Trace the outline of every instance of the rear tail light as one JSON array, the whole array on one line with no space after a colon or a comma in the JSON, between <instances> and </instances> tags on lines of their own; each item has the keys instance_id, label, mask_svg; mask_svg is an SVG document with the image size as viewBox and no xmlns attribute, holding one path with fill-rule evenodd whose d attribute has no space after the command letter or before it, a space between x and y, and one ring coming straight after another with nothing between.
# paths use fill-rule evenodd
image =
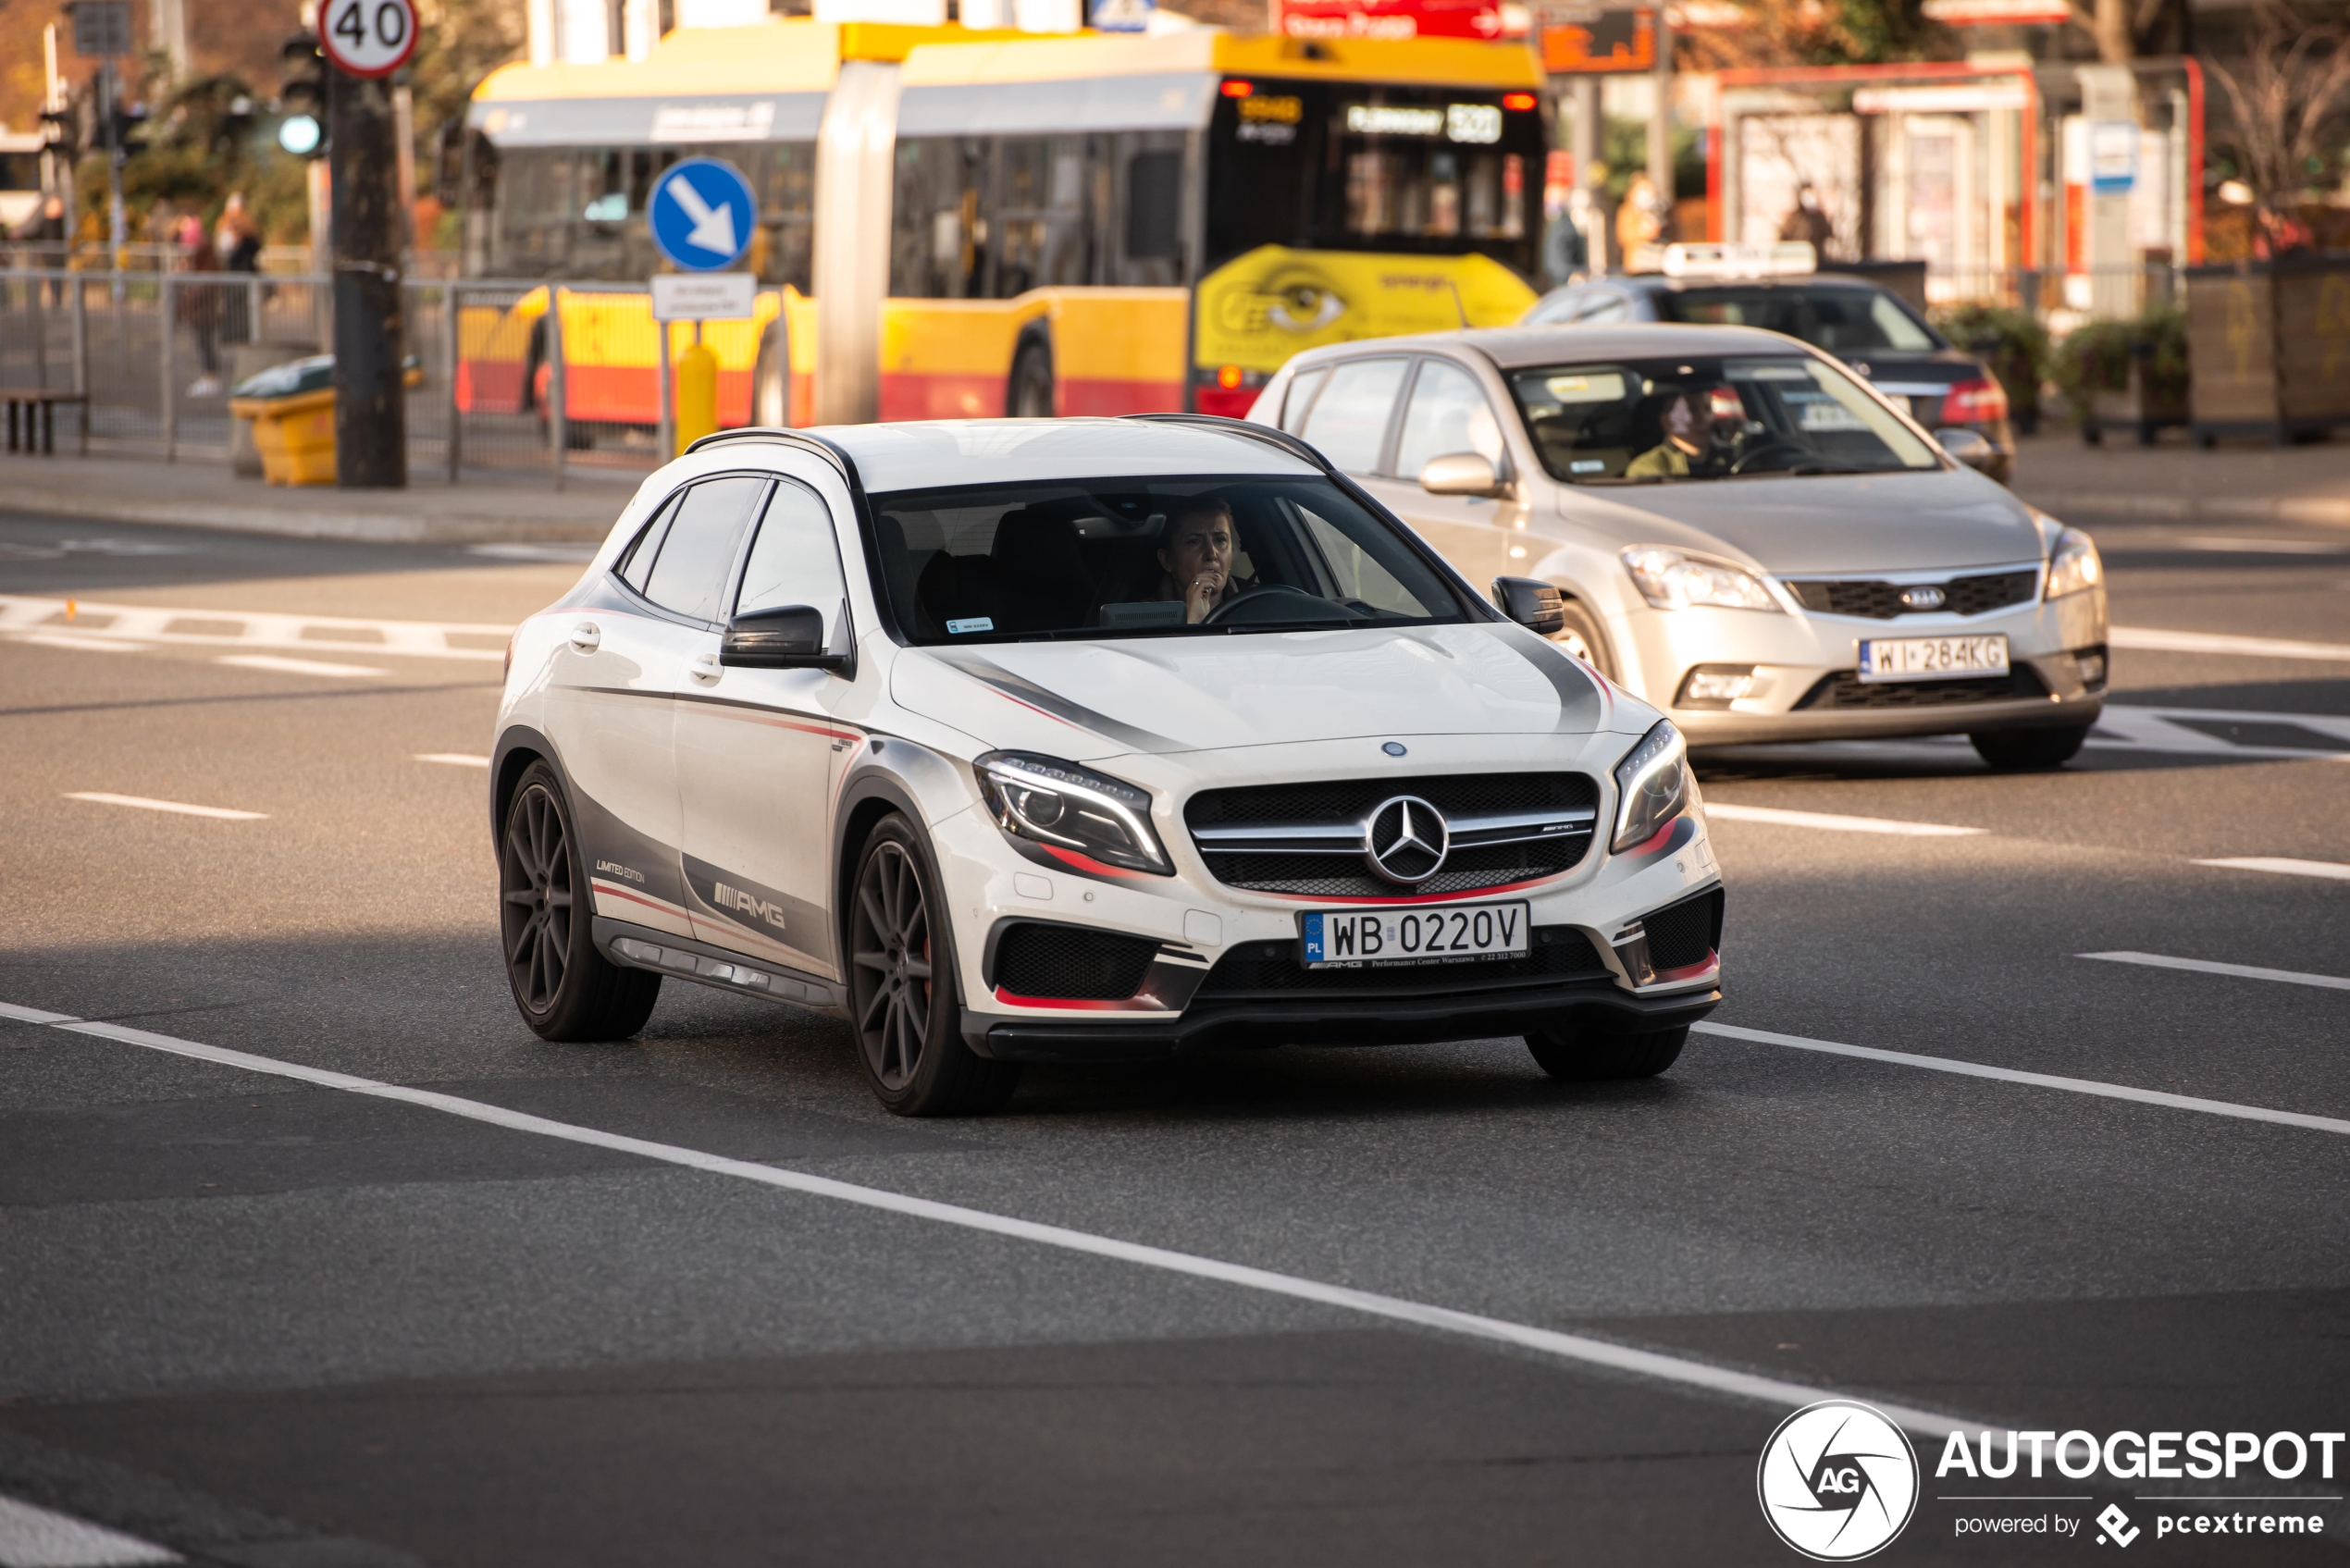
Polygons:
<instances>
[{"instance_id":1,"label":"rear tail light","mask_svg":"<svg viewBox=\"0 0 2350 1568\"><path fill-rule=\"evenodd\" d=\"M1945 425L1971 425L2001 422L2010 416L2009 400L2001 385L1994 379L1976 378L1953 385L1945 396L1939 421Z\"/></svg>"}]
</instances>

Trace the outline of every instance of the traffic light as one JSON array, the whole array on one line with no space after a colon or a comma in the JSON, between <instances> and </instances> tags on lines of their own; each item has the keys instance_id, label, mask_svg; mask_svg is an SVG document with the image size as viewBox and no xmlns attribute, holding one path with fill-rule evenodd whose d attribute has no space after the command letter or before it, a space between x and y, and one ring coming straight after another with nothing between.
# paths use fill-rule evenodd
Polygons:
<instances>
[{"instance_id":1,"label":"traffic light","mask_svg":"<svg viewBox=\"0 0 2350 1568\"><path fill-rule=\"evenodd\" d=\"M144 132L149 117L147 107L142 104L128 103L118 97L113 106L113 131L112 145L127 154L142 150L146 145Z\"/></svg>"},{"instance_id":2,"label":"traffic light","mask_svg":"<svg viewBox=\"0 0 2350 1568\"><path fill-rule=\"evenodd\" d=\"M278 143L286 152L303 158L326 155L328 112L327 62L312 32L292 34L281 46L282 66L278 103L282 114L278 131Z\"/></svg>"}]
</instances>

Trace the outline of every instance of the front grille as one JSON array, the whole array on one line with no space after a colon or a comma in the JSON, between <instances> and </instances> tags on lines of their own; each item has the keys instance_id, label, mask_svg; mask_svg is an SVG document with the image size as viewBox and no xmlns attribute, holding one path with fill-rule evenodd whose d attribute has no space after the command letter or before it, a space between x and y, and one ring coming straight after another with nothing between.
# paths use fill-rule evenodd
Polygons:
<instances>
[{"instance_id":1,"label":"front grille","mask_svg":"<svg viewBox=\"0 0 2350 1568\"><path fill-rule=\"evenodd\" d=\"M1007 927L998 937L995 958L995 985L1010 994L1042 998L1110 1000L1130 998L1138 992L1159 945L1155 939L1041 922L1019 922Z\"/></svg>"},{"instance_id":2,"label":"front grille","mask_svg":"<svg viewBox=\"0 0 2350 1568\"><path fill-rule=\"evenodd\" d=\"M1263 941L1234 945L1215 966L1195 995L1195 1001L1248 999L1296 995L1342 996L1448 994L1528 982L1603 977L1609 973L1588 937L1575 927L1534 927L1527 957L1456 965L1327 969L1308 969L1300 962L1298 941Z\"/></svg>"},{"instance_id":3,"label":"front grille","mask_svg":"<svg viewBox=\"0 0 2350 1568\"><path fill-rule=\"evenodd\" d=\"M1719 949L1725 899L1723 890L1716 888L1649 914L1643 920L1651 969L1659 972L1700 965Z\"/></svg>"},{"instance_id":4,"label":"front grille","mask_svg":"<svg viewBox=\"0 0 2350 1568\"><path fill-rule=\"evenodd\" d=\"M1942 612L1971 616L2030 601L2037 586L2038 573L2029 570L1960 577L1937 585L1902 584L1871 580L1790 581L1785 586L1809 609L1822 612L1873 619L1892 619L1907 614ZM1946 601L1933 611L1911 609L1900 602L1900 595L1910 588L1930 586L1943 588Z\"/></svg>"},{"instance_id":5,"label":"front grille","mask_svg":"<svg viewBox=\"0 0 2350 1568\"><path fill-rule=\"evenodd\" d=\"M1185 819L1212 873L1225 884L1259 891L1321 896L1370 896L1469 892L1555 875L1579 864L1589 847L1598 786L1579 773L1491 773L1482 774L1341 780L1203 791L1186 803ZM1333 826L1359 822L1382 802L1395 796L1416 796L1437 808L1459 833L1461 821L1475 817L1552 811L1587 814L1571 828L1536 838L1488 845L1454 845L1438 873L1406 888L1376 874L1357 856L1214 848L1197 836L1201 830L1256 826Z\"/></svg>"},{"instance_id":6,"label":"front grille","mask_svg":"<svg viewBox=\"0 0 2350 1568\"><path fill-rule=\"evenodd\" d=\"M1821 678L1795 706L1796 710L1906 710L2048 697L2047 688L2028 665L2015 665L2007 676L1961 678L1954 680L1862 684L1855 672L1839 672Z\"/></svg>"}]
</instances>

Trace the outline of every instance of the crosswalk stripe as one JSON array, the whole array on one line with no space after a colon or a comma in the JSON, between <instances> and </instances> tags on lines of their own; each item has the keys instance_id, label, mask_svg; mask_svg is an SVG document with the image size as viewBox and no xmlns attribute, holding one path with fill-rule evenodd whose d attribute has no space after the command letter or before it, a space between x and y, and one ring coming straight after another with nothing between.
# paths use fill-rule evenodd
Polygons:
<instances>
[{"instance_id":1,"label":"crosswalk stripe","mask_svg":"<svg viewBox=\"0 0 2350 1568\"><path fill-rule=\"evenodd\" d=\"M2074 955L2081 958L2224 976L2297 984L2330 989L2350 990L2350 979L2325 975L2121 950Z\"/></svg>"},{"instance_id":2,"label":"crosswalk stripe","mask_svg":"<svg viewBox=\"0 0 2350 1568\"><path fill-rule=\"evenodd\" d=\"M0 1495L0 1563L9 1568L134 1568L145 1564L177 1563L184 1561L179 1555L155 1544L12 1498Z\"/></svg>"}]
</instances>

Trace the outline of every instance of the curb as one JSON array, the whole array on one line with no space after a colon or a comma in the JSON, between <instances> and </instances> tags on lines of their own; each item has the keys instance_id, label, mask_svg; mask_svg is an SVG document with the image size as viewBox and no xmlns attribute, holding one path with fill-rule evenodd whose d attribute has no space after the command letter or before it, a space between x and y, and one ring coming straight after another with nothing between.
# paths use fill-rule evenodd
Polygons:
<instances>
[{"instance_id":1,"label":"curb","mask_svg":"<svg viewBox=\"0 0 2350 1568\"><path fill-rule=\"evenodd\" d=\"M464 544L486 543L592 544L601 543L632 492L615 490L608 517L600 522L453 514L421 515L349 511L279 510L266 505L244 507L183 500L164 500L89 490L52 489L10 486L0 502L7 512L102 522L200 528L285 537L389 544Z\"/></svg>"},{"instance_id":2,"label":"curb","mask_svg":"<svg viewBox=\"0 0 2350 1568\"><path fill-rule=\"evenodd\" d=\"M2270 521L2327 526L2350 526L2350 498L2310 496L2267 498L2134 495L2090 491L2036 492L2027 499L2059 517L2075 513L2143 518L2151 520L2226 522Z\"/></svg>"}]
</instances>

